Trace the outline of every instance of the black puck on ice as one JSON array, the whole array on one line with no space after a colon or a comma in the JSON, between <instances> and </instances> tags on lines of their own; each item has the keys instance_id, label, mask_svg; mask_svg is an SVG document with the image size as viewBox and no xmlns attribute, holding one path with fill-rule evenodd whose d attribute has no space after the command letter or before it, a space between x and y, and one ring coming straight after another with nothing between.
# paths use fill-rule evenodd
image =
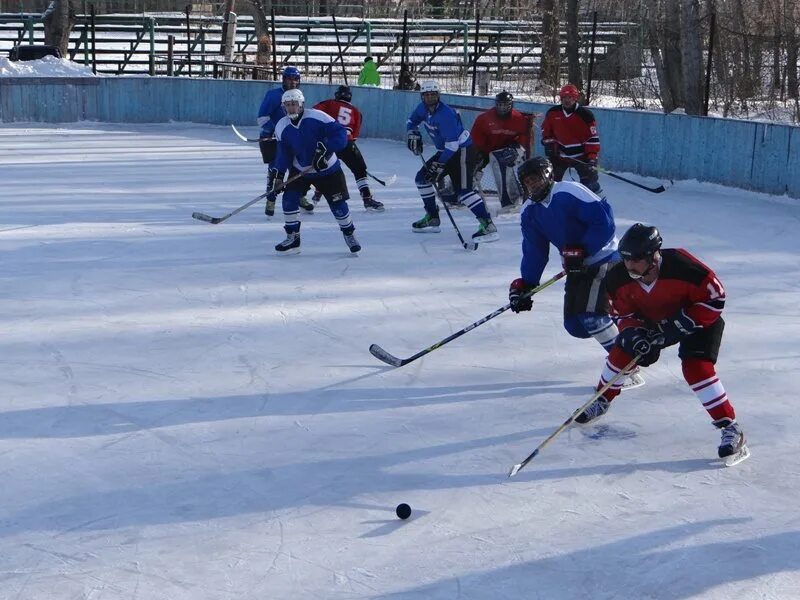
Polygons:
<instances>
[{"instance_id":1,"label":"black puck on ice","mask_svg":"<svg viewBox=\"0 0 800 600\"><path fill-rule=\"evenodd\" d=\"M404 520L408 518L411 514L411 507L405 503L400 503L396 508L396 514L399 518Z\"/></svg>"}]
</instances>

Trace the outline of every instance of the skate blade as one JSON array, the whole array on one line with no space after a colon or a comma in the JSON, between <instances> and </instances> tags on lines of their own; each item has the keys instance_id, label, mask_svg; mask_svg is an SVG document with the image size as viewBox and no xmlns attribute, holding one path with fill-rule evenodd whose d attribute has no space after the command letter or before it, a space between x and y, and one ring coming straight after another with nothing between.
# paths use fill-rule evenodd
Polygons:
<instances>
[{"instance_id":1,"label":"skate blade","mask_svg":"<svg viewBox=\"0 0 800 600\"><path fill-rule=\"evenodd\" d=\"M731 467L736 465L742 462L750 457L750 453L749 448L745 445L737 452L723 459L725 467Z\"/></svg>"},{"instance_id":2,"label":"skate blade","mask_svg":"<svg viewBox=\"0 0 800 600\"><path fill-rule=\"evenodd\" d=\"M292 249L281 251L276 250L275 252L280 256L289 256L296 255L300 253L300 248L292 248Z\"/></svg>"},{"instance_id":3,"label":"skate blade","mask_svg":"<svg viewBox=\"0 0 800 600\"><path fill-rule=\"evenodd\" d=\"M475 243L489 243L494 242L499 240L499 233L492 233L473 238L471 239Z\"/></svg>"},{"instance_id":4,"label":"skate blade","mask_svg":"<svg viewBox=\"0 0 800 600\"><path fill-rule=\"evenodd\" d=\"M630 377L626 378L625 383L623 383L622 388L624 390L628 390L633 389L644 386L646 382L643 377L640 376L633 378Z\"/></svg>"},{"instance_id":5,"label":"skate blade","mask_svg":"<svg viewBox=\"0 0 800 600\"><path fill-rule=\"evenodd\" d=\"M384 212L386 208L382 207L378 208L372 207L365 207L366 212L373 212L377 213Z\"/></svg>"},{"instance_id":6,"label":"skate blade","mask_svg":"<svg viewBox=\"0 0 800 600\"><path fill-rule=\"evenodd\" d=\"M440 227L427 227L422 229L412 228L412 230L416 233L439 233L440 231Z\"/></svg>"}]
</instances>

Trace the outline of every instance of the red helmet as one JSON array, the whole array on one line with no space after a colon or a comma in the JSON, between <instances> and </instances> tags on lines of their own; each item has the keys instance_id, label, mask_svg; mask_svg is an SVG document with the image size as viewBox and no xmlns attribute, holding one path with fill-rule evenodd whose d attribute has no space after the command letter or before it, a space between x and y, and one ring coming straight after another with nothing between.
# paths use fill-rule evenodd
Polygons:
<instances>
[{"instance_id":1,"label":"red helmet","mask_svg":"<svg viewBox=\"0 0 800 600\"><path fill-rule=\"evenodd\" d=\"M579 92L576 86L572 84L566 84L560 89L559 95L562 100L566 97L571 98L577 101L579 98Z\"/></svg>"}]
</instances>

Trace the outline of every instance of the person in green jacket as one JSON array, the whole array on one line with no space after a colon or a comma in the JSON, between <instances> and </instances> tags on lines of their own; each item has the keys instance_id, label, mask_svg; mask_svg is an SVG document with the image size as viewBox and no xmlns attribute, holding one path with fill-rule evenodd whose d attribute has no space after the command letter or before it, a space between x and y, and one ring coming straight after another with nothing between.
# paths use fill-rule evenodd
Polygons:
<instances>
[{"instance_id":1,"label":"person in green jacket","mask_svg":"<svg viewBox=\"0 0 800 600\"><path fill-rule=\"evenodd\" d=\"M380 86L380 75L377 69L377 66L370 55L364 61L364 65L360 72L358 80L358 85L365 85Z\"/></svg>"}]
</instances>

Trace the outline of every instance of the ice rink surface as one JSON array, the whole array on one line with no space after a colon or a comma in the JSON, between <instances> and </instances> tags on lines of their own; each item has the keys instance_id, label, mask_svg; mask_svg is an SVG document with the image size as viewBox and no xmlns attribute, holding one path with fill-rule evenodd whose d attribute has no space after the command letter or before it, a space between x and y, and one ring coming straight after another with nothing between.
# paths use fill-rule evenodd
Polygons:
<instances>
[{"instance_id":1,"label":"ice rink surface","mask_svg":"<svg viewBox=\"0 0 800 600\"><path fill-rule=\"evenodd\" d=\"M439 235L414 235L409 224L423 213L412 178L419 162L400 142L360 140L371 173L399 178L392 188L372 187L387 212L367 215L358 200L350 203L363 252L351 257L324 201L313 216L303 216L301 255L278 258L272 247L284 237L281 217L266 221L261 203L216 227L190 218L193 210L221 216L263 191L265 170L256 146L240 142L228 128L207 126L75 124L61 127L0 125L0 599L30 600L419 599L795 599L800 597L800 468L797 464L800 363L800 201L684 180L658 196L606 177L600 179L616 214L619 235L636 220L656 224L668 247L685 247L714 268L727 290L726 327L718 370L750 443L752 458L727 470L715 460L719 434L684 381L674 348L645 373L647 385L623 394L596 426L568 429L513 480L505 474L590 396L605 356L595 341L571 339L561 326L562 283L537 295L532 314L507 313L407 366L393 370L367 353L372 342L401 357L410 356L507 303L507 284L518 275L520 235L517 214L497 218L502 240L465 253L446 220ZM471 213L461 209L455 216L466 235L477 228ZM413 507L409 521L396 519L393 508L402 501ZM553 253L545 278L559 271L558 257Z\"/></svg>"}]
</instances>

